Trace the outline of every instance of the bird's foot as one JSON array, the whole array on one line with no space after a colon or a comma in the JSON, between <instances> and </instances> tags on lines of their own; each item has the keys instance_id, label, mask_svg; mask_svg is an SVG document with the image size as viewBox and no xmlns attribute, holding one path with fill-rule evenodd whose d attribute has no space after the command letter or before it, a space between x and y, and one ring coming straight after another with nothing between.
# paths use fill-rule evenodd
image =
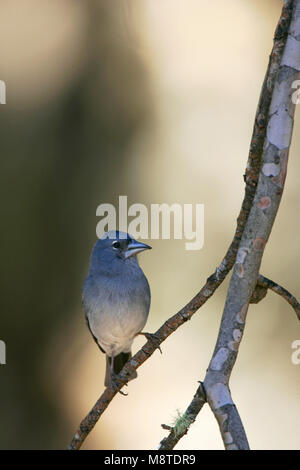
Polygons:
<instances>
[{"instance_id":1,"label":"bird's foot","mask_svg":"<svg viewBox=\"0 0 300 470\"><path fill-rule=\"evenodd\" d=\"M111 372L110 379L110 388L114 391L119 388L118 381L118 375L113 372ZM123 390L118 390L118 391L121 395L126 396L128 395L128 393L121 391ZM125 385L127 386L128 384L126 383Z\"/></svg>"},{"instance_id":2,"label":"bird's foot","mask_svg":"<svg viewBox=\"0 0 300 470\"><path fill-rule=\"evenodd\" d=\"M155 347L159 349L159 350L162 355L162 351L161 348L159 344L159 341L156 335L152 333L145 332L141 332L137 334L145 336L146 339L154 344Z\"/></svg>"}]
</instances>

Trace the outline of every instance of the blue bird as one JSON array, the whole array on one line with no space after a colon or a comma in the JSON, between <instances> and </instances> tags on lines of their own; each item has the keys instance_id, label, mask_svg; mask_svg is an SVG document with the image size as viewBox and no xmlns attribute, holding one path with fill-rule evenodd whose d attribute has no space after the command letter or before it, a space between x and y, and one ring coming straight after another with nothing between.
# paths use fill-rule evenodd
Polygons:
<instances>
[{"instance_id":1,"label":"blue bird","mask_svg":"<svg viewBox=\"0 0 300 470\"><path fill-rule=\"evenodd\" d=\"M137 254L152 247L133 239L130 235L123 232L115 231L105 233L103 237L96 242L91 255L89 272L83 286L82 300L88 326L92 335L102 352L106 353L106 365L105 386L112 386L115 375L121 371L124 365L131 357L131 349L134 338L140 334L146 323L149 311L151 298L150 289L147 279L138 263ZM136 372L130 377L131 381L137 376Z\"/></svg>"}]
</instances>

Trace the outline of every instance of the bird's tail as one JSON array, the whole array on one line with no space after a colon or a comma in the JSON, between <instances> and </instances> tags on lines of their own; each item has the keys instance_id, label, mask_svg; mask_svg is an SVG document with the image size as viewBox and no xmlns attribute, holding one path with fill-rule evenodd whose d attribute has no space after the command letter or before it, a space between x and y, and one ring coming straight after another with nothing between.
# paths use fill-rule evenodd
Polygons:
<instances>
[{"instance_id":1,"label":"bird's tail","mask_svg":"<svg viewBox=\"0 0 300 470\"><path fill-rule=\"evenodd\" d=\"M132 356L131 352L125 353L123 352L118 355L114 357L114 365L113 369L115 374L119 374L125 364ZM106 368L105 381L105 385L106 387L110 385L111 363L111 359L112 358L107 355L106 356ZM129 380L131 380L137 377L137 372L135 371L131 376Z\"/></svg>"}]
</instances>

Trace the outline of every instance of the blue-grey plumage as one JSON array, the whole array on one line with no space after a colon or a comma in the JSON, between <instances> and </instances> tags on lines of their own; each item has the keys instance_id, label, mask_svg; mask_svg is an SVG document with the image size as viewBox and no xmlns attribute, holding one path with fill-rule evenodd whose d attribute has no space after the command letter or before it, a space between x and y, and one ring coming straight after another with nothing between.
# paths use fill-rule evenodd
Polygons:
<instances>
[{"instance_id":1,"label":"blue-grey plumage","mask_svg":"<svg viewBox=\"0 0 300 470\"><path fill-rule=\"evenodd\" d=\"M127 233L116 231L107 233L96 242L92 252L89 273L84 283L82 299L88 325L93 336L102 351L106 353L107 361L105 383L107 387L110 383L111 375L118 374L131 355L131 347L135 336L141 332L146 323L149 311L151 295L148 281L138 263L137 254L152 247L135 240ZM135 372L131 379L137 377Z\"/></svg>"}]
</instances>

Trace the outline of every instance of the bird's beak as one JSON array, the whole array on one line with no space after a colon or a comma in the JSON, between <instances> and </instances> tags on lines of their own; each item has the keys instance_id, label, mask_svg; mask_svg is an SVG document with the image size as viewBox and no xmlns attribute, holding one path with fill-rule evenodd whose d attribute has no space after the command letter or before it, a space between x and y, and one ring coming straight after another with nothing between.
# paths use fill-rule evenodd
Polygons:
<instances>
[{"instance_id":1,"label":"bird's beak","mask_svg":"<svg viewBox=\"0 0 300 470\"><path fill-rule=\"evenodd\" d=\"M125 253L125 259L127 259L132 256L136 255L141 252L148 249L152 249L152 247L146 244L139 242L135 240L132 240L128 245L127 249Z\"/></svg>"}]
</instances>

